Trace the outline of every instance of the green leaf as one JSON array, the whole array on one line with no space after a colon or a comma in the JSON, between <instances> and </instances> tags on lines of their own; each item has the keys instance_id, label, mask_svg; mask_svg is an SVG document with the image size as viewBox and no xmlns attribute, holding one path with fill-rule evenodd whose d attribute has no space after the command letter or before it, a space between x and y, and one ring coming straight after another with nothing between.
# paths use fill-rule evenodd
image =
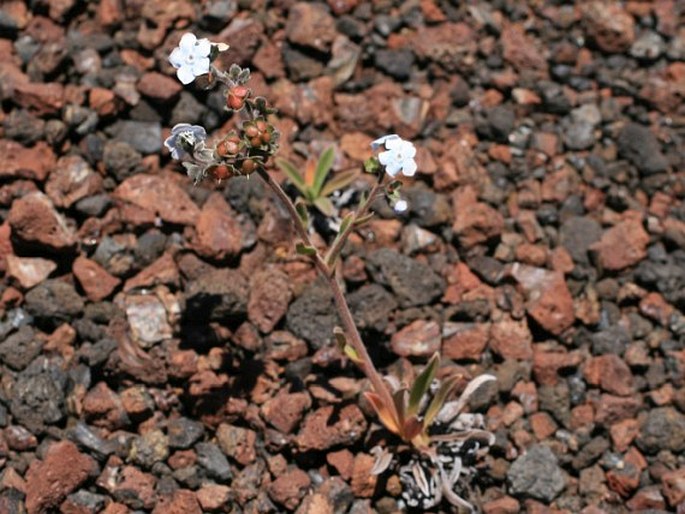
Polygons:
<instances>
[{"instance_id":1,"label":"green leaf","mask_svg":"<svg viewBox=\"0 0 685 514\"><path fill-rule=\"evenodd\" d=\"M332 203L329 198L323 197L319 197L314 199L313 203L315 207L316 207L325 215L330 217L334 215L336 211Z\"/></svg>"},{"instance_id":2,"label":"green leaf","mask_svg":"<svg viewBox=\"0 0 685 514\"><path fill-rule=\"evenodd\" d=\"M356 364L361 364L362 360L359 355L357 351L350 345L349 344L345 344L343 348L343 351L346 356Z\"/></svg>"},{"instance_id":3,"label":"green leaf","mask_svg":"<svg viewBox=\"0 0 685 514\"><path fill-rule=\"evenodd\" d=\"M303 195L307 196L308 190L302 176L293 164L288 161L284 159L276 159L276 164L283 172L287 177Z\"/></svg>"},{"instance_id":4,"label":"green leaf","mask_svg":"<svg viewBox=\"0 0 685 514\"><path fill-rule=\"evenodd\" d=\"M368 213L366 215L356 219L355 222L355 226L360 226L366 223L372 219L374 219L373 218L375 214L373 213Z\"/></svg>"},{"instance_id":5,"label":"green leaf","mask_svg":"<svg viewBox=\"0 0 685 514\"><path fill-rule=\"evenodd\" d=\"M350 185L359 175L359 170L354 168L342 171L334 174L330 180L328 180L322 188L320 194L322 196L328 196L334 192L334 191L342 189Z\"/></svg>"},{"instance_id":6,"label":"green leaf","mask_svg":"<svg viewBox=\"0 0 685 514\"><path fill-rule=\"evenodd\" d=\"M354 218L354 213L348 213L342 220L340 225L339 234L340 234L344 233L352 222Z\"/></svg>"},{"instance_id":7,"label":"green leaf","mask_svg":"<svg viewBox=\"0 0 685 514\"><path fill-rule=\"evenodd\" d=\"M375 156L368 159L364 162L364 168L365 172L370 173L375 173L379 171L381 167L377 157L376 158Z\"/></svg>"},{"instance_id":8,"label":"green leaf","mask_svg":"<svg viewBox=\"0 0 685 514\"><path fill-rule=\"evenodd\" d=\"M323 185L332 167L334 161L335 155L333 147L326 149L320 157L316 167L314 182L312 188L315 197L319 196Z\"/></svg>"},{"instance_id":9,"label":"green leaf","mask_svg":"<svg viewBox=\"0 0 685 514\"><path fill-rule=\"evenodd\" d=\"M344 347L346 346L347 342L344 332L342 328L337 326L333 328L333 333L337 344L341 351L344 351Z\"/></svg>"},{"instance_id":10,"label":"green leaf","mask_svg":"<svg viewBox=\"0 0 685 514\"><path fill-rule=\"evenodd\" d=\"M424 424L427 428L431 424L442 408L449 395L453 392L458 382L458 376L452 376L443 381L440 387L435 395L426 411L424 418Z\"/></svg>"},{"instance_id":11,"label":"green leaf","mask_svg":"<svg viewBox=\"0 0 685 514\"><path fill-rule=\"evenodd\" d=\"M415 380L411 390L407 412L408 416L417 415L421 400L429 389L430 385L436 374L440 363L440 355L436 352L423 370Z\"/></svg>"},{"instance_id":12,"label":"green leaf","mask_svg":"<svg viewBox=\"0 0 685 514\"><path fill-rule=\"evenodd\" d=\"M404 422L406 416L407 406L407 388L401 388L392 395L396 412L397 412L398 420L401 429Z\"/></svg>"},{"instance_id":13,"label":"green leaf","mask_svg":"<svg viewBox=\"0 0 685 514\"><path fill-rule=\"evenodd\" d=\"M316 255L317 252L315 248L308 246L301 242L296 243L296 252L301 255L312 256Z\"/></svg>"},{"instance_id":14,"label":"green leaf","mask_svg":"<svg viewBox=\"0 0 685 514\"><path fill-rule=\"evenodd\" d=\"M301 201L301 199L297 199L299 200L295 202L295 207L301 222L306 229L309 223L309 216L306 204Z\"/></svg>"}]
</instances>

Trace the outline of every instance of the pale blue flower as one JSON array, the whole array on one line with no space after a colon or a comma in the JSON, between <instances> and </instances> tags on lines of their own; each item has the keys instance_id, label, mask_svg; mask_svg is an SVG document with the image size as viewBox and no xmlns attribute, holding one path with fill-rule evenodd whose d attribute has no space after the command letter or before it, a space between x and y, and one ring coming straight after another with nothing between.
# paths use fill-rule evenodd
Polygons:
<instances>
[{"instance_id":1,"label":"pale blue flower","mask_svg":"<svg viewBox=\"0 0 685 514\"><path fill-rule=\"evenodd\" d=\"M171 135L165 140L164 144L169 150L173 159L179 160L189 153L192 153L198 143L205 141L207 136L205 129L201 126L184 123L179 123L172 128Z\"/></svg>"},{"instance_id":2,"label":"pale blue flower","mask_svg":"<svg viewBox=\"0 0 685 514\"><path fill-rule=\"evenodd\" d=\"M402 139L396 134L391 134L382 137L372 142L371 146L374 151L381 147L385 148L386 151L380 153L378 156L379 163L384 166L386 172L393 178L401 171L404 176L413 176L417 169L417 165L414 159L416 152L415 146L410 142Z\"/></svg>"},{"instance_id":3,"label":"pale blue flower","mask_svg":"<svg viewBox=\"0 0 685 514\"><path fill-rule=\"evenodd\" d=\"M194 81L196 77L209 73L210 67L210 61L209 57L211 50L211 44L209 40L205 38L198 40L194 34L190 33L186 33L182 37L177 48L173 50L169 57L169 61L177 70L177 76L182 83L186 85Z\"/></svg>"}]
</instances>

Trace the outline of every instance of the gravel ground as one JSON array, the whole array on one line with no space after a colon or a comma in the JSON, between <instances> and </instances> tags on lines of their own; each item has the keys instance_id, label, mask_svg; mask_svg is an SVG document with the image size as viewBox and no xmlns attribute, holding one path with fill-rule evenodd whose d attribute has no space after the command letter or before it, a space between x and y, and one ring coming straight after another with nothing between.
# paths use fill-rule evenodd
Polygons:
<instances>
[{"instance_id":1,"label":"gravel ground","mask_svg":"<svg viewBox=\"0 0 685 514\"><path fill-rule=\"evenodd\" d=\"M401 511L399 479L393 472L373 477L371 446L388 436L359 395L369 384L335 349L331 332L338 322L330 295L309 262L293 254L288 216L256 178L194 186L161 145L174 123L201 123L211 134L223 134L240 121L226 112L221 92L181 86L166 58L186 30L232 46L220 59L252 68L254 93L266 96L280 110L274 121L281 132L282 155L299 164L334 144L336 171L357 167L370 155L369 141L393 131L417 145L419 173L402 188L410 209L400 217L380 203L377 218L348 241L341 269L353 313L376 362L387 372L425 363L434 351L442 350L443 365L468 377L492 372L499 380L472 397L471 411L483 413L497 440L463 494L486 514L559 513L685 512L685 7L683 0L558 2L411 0L407 1L123 0L3 0L0 11L0 513L83 513L387 513Z\"/></svg>"}]
</instances>

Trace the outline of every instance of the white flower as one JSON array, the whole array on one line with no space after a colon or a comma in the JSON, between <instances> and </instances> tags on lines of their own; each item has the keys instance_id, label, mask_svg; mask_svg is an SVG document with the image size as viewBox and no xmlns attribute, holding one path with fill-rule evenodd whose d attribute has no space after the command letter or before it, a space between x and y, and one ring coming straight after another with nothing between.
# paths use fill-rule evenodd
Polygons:
<instances>
[{"instance_id":1,"label":"white flower","mask_svg":"<svg viewBox=\"0 0 685 514\"><path fill-rule=\"evenodd\" d=\"M408 203L407 201L403 199L398 199L393 206L393 210L397 213L402 213L406 211L408 207Z\"/></svg>"},{"instance_id":2,"label":"white flower","mask_svg":"<svg viewBox=\"0 0 685 514\"><path fill-rule=\"evenodd\" d=\"M202 126L192 125L185 123L181 123L176 125L172 128L171 135L165 140L164 144L169 150L173 159L180 159L190 152L192 152L197 144L206 140L207 135L205 130Z\"/></svg>"},{"instance_id":3,"label":"white flower","mask_svg":"<svg viewBox=\"0 0 685 514\"><path fill-rule=\"evenodd\" d=\"M169 61L177 70L177 76L182 83L186 85L194 81L196 77L209 73L210 61L209 57L211 50L211 44L209 40L205 38L198 40L194 34L190 33L186 33L182 37L177 48L173 50L169 57Z\"/></svg>"},{"instance_id":4,"label":"white flower","mask_svg":"<svg viewBox=\"0 0 685 514\"><path fill-rule=\"evenodd\" d=\"M386 151L382 152L378 155L379 162L385 167L385 171L391 176L394 177L401 171L404 176L413 176L418 168L414 158L416 154L416 149L412 143L404 140L395 134L390 134L382 137L372 142L371 146L374 151L380 147L384 147Z\"/></svg>"}]
</instances>

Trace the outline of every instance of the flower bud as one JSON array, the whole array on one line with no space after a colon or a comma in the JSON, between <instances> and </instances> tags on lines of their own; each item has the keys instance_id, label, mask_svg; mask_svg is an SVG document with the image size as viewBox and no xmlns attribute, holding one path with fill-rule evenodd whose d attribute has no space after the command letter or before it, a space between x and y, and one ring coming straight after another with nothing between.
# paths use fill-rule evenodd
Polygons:
<instances>
[{"instance_id":1,"label":"flower bud","mask_svg":"<svg viewBox=\"0 0 685 514\"><path fill-rule=\"evenodd\" d=\"M258 136L260 132L258 128L254 125L250 125L245 128L245 135L249 138L254 138Z\"/></svg>"},{"instance_id":2,"label":"flower bud","mask_svg":"<svg viewBox=\"0 0 685 514\"><path fill-rule=\"evenodd\" d=\"M256 170L257 166L256 162L251 159L247 159L242 162L241 169L241 173L248 175L252 173Z\"/></svg>"},{"instance_id":3,"label":"flower bud","mask_svg":"<svg viewBox=\"0 0 685 514\"><path fill-rule=\"evenodd\" d=\"M220 157L224 157L236 155L239 151L239 143L228 138L219 143L216 148L216 152Z\"/></svg>"},{"instance_id":4,"label":"flower bud","mask_svg":"<svg viewBox=\"0 0 685 514\"><path fill-rule=\"evenodd\" d=\"M230 178L232 175L232 173L228 166L224 165L217 165L209 168L208 171L209 175L216 180L221 181Z\"/></svg>"},{"instance_id":5,"label":"flower bud","mask_svg":"<svg viewBox=\"0 0 685 514\"><path fill-rule=\"evenodd\" d=\"M244 106L246 98L248 97L250 92L248 88L242 85L238 85L228 90L226 102L229 108L235 110L240 110Z\"/></svg>"}]
</instances>

